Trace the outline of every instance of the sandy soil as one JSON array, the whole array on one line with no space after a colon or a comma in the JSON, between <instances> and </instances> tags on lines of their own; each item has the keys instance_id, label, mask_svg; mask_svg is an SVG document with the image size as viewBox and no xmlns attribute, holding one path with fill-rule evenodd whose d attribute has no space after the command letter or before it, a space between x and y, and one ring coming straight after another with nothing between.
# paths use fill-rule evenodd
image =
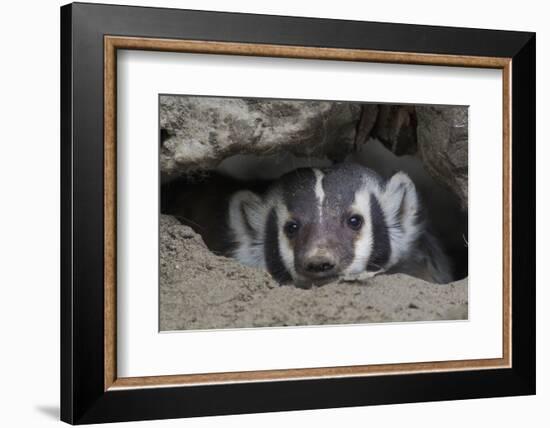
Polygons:
<instances>
[{"instance_id":1,"label":"sandy soil","mask_svg":"<svg viewBox=\"0 0 550 428\"><path fill-rule=\"evenodd\" d=\"M199 235L170 216L161 215L160 232L160 327L161 331L178 330L310 325L467 319L467 279L446 285L431 284L405 275L380 275L363 284L349 283L333 283L317 288L306 290L290 286L281 286L271 279L267 272L247 267L231 259L214 255L206 247Z\"/></svg>"}]
</instances>

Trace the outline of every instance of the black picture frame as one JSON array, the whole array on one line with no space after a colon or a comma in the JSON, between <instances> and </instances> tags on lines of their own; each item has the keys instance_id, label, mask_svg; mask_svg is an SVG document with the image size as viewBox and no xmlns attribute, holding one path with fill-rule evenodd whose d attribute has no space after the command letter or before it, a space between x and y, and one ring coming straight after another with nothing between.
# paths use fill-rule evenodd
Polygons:
<instances>
[{"instance_id":1,"label":"black picture frame","mask_svg":"<svg viewBox=\"0 0 550 428\"><path fill-rule=\"evenodd\" d=\"M77 424L277 411L521 395L535 393L535 71L535 33L244 14L75 3L61 7L61 420ZM435 54L501 57L512 59L512 281L512 367L507 369L458 371L340 378L279 381L104 391L104 241L104 122L104 39L106 35L356 49Z\"/></svg>"}]
</instances>

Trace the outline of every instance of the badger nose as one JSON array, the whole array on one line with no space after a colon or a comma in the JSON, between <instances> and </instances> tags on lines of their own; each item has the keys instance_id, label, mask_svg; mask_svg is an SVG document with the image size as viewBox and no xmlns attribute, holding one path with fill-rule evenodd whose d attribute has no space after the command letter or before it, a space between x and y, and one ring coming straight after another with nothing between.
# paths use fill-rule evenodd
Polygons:
<instances>
[{"instance_id":1,"label":"badger nose","mask_svg":"<svg viewBox=\"0 0 550 428\"><path fill-rule=\"evenodd\" d=\"M308 260L306 264L306 271L317 274L324 273L330 273L334 269L335 265L334 261L326 257L315 257Z\"/></svg>"}]
</instances>

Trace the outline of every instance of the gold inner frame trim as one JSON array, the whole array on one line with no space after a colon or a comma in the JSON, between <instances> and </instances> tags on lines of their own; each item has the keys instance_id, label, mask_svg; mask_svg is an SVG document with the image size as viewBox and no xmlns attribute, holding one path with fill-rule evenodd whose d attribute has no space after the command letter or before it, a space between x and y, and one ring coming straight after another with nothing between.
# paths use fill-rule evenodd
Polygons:
<instances>
[{"instance_id":1,"label":"gold inner frame trim","mask_svg":"<svg viewBox=\"0 0 550 428\"><path fill-rule=\"evenodd\" d=\"M293 380L319 378L357 377L362 376L506 368L511 367L511 325L511 218L512 214L511 199L512 172L511 157L511 58L429 54L279 45L145 38L134 37L104 36L104 386L104 390L177 386L188 386L210 384ZM388 63L501 69L503 85L503 288L502 358L391 364L271 370L121 378L117 377L116 356L117 329L116 316L116 176L116 115L117 49L271 57Z\"/></svg>"}]
</instances>

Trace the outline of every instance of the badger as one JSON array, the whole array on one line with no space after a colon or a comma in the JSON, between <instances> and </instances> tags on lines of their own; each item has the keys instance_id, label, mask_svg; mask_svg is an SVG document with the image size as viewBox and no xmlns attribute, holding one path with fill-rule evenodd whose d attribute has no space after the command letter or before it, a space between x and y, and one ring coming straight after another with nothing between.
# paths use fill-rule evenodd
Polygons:
<instances>
[{"instance_id":1,"label":"badger","mask_svg":"<svg viewBox=\"0 0 550 428\"><path fill-rule=\"evenodd\" d=\"M247 190L237 191L229 199L227 224L233 244L229 255L246 265L266 269L280 284L293 283L298 287L307 288L338 280L363 282L374 275L385 273L405 273L435 283L447 283L453 280L450 262L435 234L431 232L427 217L414 184L404 172L398 172L386 180L369 168L355 163L343 163L323 168L300 168L286 174L276 181L262 194Z\"/></svg>"}]
</instances>

